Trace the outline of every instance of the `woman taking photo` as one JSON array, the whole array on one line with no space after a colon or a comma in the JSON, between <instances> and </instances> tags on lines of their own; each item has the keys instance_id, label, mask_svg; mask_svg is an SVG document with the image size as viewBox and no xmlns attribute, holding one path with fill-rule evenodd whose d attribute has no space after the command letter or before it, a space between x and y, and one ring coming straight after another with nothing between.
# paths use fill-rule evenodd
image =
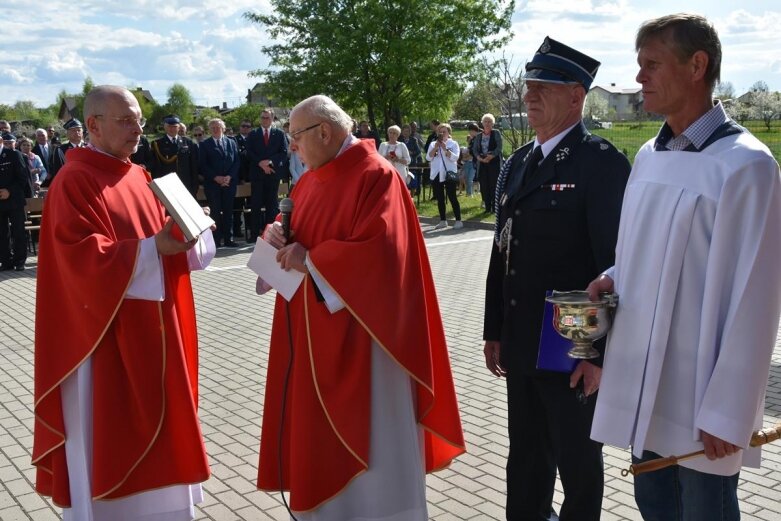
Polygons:
<instances>
[{"instance_id":1,"label":"woman taking photo","mask_svg":"<svg viewBox=\"0 0 781 521\"><path fill-rule=\"evenodd\" d=\"M436 128L437 138L430 143L426 156L430 166L430 177L434 194L437 202L440 219L440 223L436 225L435 229L441 229L447 227L445 207L445 192L450 201L455 217L454 229L462 228L463 224L461 220L460 206L456 194L456 190L458 182L457 171L457 163L460 153L460 148L457 142L450 138L451 130L450 125L443 123ZM447 172L453 173L450 177Z\"/></svg>"}]
</instances>

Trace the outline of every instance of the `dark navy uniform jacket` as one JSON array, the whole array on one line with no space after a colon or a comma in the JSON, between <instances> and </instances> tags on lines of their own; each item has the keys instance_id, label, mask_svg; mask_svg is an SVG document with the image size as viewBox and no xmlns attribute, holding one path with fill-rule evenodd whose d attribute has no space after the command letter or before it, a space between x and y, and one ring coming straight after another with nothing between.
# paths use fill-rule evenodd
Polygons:
<instances>
[{"instance_id":1,"label":"dark navy uniform jacket","mask_svg":"<svg viewBox=\"0 0 781 521\"><path fill-rule=\"evenodd\" d=\"M4 146L0 152L0 188L9 190L10 198L0 200L0 210L6 210L22 208L26 205L25 195L26 187L29 186L27 165L23 155L19 151L13 150Z\"/></svg>"},{"instance_id":2,"label":"dark navy uniform jacket","mask_svg":"<svg viewBox=\"0 0 781 521\"><path fill-rule=\"evenodd\" d=\"M175 171L185 186L194 196L197 192L199 186L198 151L198 145L188 138L177 136L175 143L170 140L168 136L164 135L152 143L153 161L151 172L154 179Z\"/></svg>"},{"instance_id":3,"label":"dark navy uniform jacket","mask_svg":"<svg viewBox=\"0 0 781 521\"><path fill-rule=\"evenodd\" d=\"M501 341L501 362L506 369L530 374L535 372L546 290L583 290L600 273L614 264L615 249L623 194L631 168L628 159L606 140L590 134L581 122L572 129L543 161L524 186L513 182L523 171L525 162L531 154L534 142L524 145L510 157L502 171L498 187L497 226L501 231L508 219L512 219L508 261L507 250L501 252L494 241L487 280L484 326L484 340ZM518 189L508 194L516 184ZM601 358L594 362L601 366Z\"/></svg>"}]
</instances>

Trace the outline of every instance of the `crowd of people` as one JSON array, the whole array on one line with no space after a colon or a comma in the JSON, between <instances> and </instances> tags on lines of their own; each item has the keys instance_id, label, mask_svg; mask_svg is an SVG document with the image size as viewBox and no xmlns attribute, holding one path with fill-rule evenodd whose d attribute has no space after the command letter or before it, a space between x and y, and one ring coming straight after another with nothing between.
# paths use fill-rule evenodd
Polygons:
<instances>
[{"instance_id":1,"label":"crowd of people","mask_svg":"<svg viewBox=\"0 0 781 521\"><path fill-rule=\"evenodd\" d=\"M185 123L176 115L171 114L163 119L163 135L152 141L142 134L137 151L131 155L131 161L147 169L154 179L174 171L195 197L201 187L208 204L219 222L215 237L218 247L236 247L235 238L245 235L252 244L265 226L273 221L278 211L279 189L281 182L288 182L291 188L308 169L295 150L290 150L289 122L280 125L271 108L260 113L260 126L254 129L252 121L242 120L237 134L218 117L208 122L208 133L199 125L192 127L190 138ZM416 122L388 127L384 143L367 121L352 121L352 133L356 138L372 140L381 155L391 163L413 193L430 183L437 203L440 219L437 229L446 227L446 197L455 215L454 229L463 227L457 193L465 191L468 196L473 197L475 180L479 181L482 205L487 214L493 211L494 195L502 158L502 134L494 128L494 115L487 114L482 118L481 127L470 123L468 140L462 148L452 138L450 125L431 119L431 132L424 141ZM16 200L44 195L67 159L66 155L70 150L86 146L90 139L79 119L71 118L62 125L67 137L63 143L53 127L36 129L34 141L25 136L15 137L8 122L0 120L0 130L5 148L22 152L26 171L22 194ZM25 266L20 258L28 243L16 233L9 249L16 260L7 262L10 267ZM238 184L251 184L251 196L234 200ZM18 221L25 222L20 213L9 220L12 229L18 229ZM441 159L436 159L439 150L443 150Z\"/></svg>"},{"instance_id":2,"label":"crowd of people","mask_svg":"<svg viewBox=\"0 0 781 521\"><path fill-rule=\"evenodd\" d=\"M50 192L42 232L38 287L46 287L47 298L38 300L37 320L62 322L64 331L36 327L36 417L34 462L38 468L37 490L67 507L65 519L129 519L142 502L156 519L191 519L209 469L197 416L197 332L188 272L205 264L183 256L197 244L176 238L162 208L144 187L148 179L138 162L155 177L175 171L194 195L202 184L216 223L216 245L233 246L236 183L251 183L249 239L274 246L280 269L303 273L292 299L277 296L271 340L258 473L260 490L290 490L292 512L301 520L427 520L424 473L441 468L466 451L432 274L408 186L428 175L444 229L446 201L452 205L457 229L463 226L457 197L459 161L467 185L477 177L485 210L497 215L485 288L484 351L486 369L507 382L509 453L506 468L507 520L591 521L601 518L604 481L602 443L631 448L636 463L702 450L706 457L634 477L634 498L645 521L739 520L738 480L741 467L759 465L759 449L748 447L753 431L762 425L765 392L781 309L781 179L778 165L764 145L729 118L712 94L721 70L721 44L712 23L699 15L676 14L648 21L639 28L635 43L645 108L666 118L657 136L642 147L633 166L609 141L589 133L582 119L585 98L601 62L547 36L525 69L527 114L537 137L503 160L501 136L490 113L470 128L467 145L452 140L450 124L433 121L425 142L414 124L388 127L386 143L364 120L356 124L330 97L312 96L294 107L287 127L275 128L273 110L263 110L258 129L246 120L232 139L220 118L208 122L210 136L196 142L180 134L183 126L175 114L165 118L165 135L149 143L139 139L145 122L135 97L120 87L96 87L84 104L92 144L85 146L81 122L66 122L70 148L53 148L46 131L15 151L11 133L0 148L0 217L23 214L23 196L48 183ZM551 368L542 357L545 295L551 290L585 290L593 301L615 291L621 297L608 340L596 343L597 357ZM297 207L286 228L278 216L278 189L288 170L298 187L291 195ZM564 492L559 514L552 512L557 473ZM17 254L5 248L2 266L18 266ZM258 294L272 286L259 277ZM80 298L66 298L77 283ZM69 231L57 234L51 221Z\"/></svg>"}]
</instances>

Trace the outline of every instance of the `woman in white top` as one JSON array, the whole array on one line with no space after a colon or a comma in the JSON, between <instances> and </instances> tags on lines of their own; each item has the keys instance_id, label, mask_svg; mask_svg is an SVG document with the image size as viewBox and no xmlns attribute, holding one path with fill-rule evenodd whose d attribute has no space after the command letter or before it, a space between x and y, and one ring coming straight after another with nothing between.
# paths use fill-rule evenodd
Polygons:
<instances>
[{"instance_id":1,"label":"woman in white top","mask_svg":"<svg viewBox=\"0 0 781 521\"><path fill-rule=\"evenodd\" d=\"M430 143L426 157L430 165L430 175L433 191L437 201L440 218L440 223L434 228L439 229L447 227L445 200L445 191L453 209L455 220L453 228L462 228L463 224L461 220L460 205L457 198L456 191L458 179L447 181L447 172L458 172L457 163L460 153L460 148L457 142L450 137L451 129L450 124L442 123L437 128L437 139Z\"/></svg>"},{"instance_id":2,"label":"woman in white top","mask_svg":"<svg viewBox=\"0 0 781 521\"><path fill-rule=\"evenodd\" d=\"M379 154L388 160L394 167L406 184L409 184L410 178L408 175L407 166L411 160L409 152L405 144L398 141L401 131L400 127L393 125L387 129L388 141L381 143L379 150Z\"/></svg>"}]
</instances>

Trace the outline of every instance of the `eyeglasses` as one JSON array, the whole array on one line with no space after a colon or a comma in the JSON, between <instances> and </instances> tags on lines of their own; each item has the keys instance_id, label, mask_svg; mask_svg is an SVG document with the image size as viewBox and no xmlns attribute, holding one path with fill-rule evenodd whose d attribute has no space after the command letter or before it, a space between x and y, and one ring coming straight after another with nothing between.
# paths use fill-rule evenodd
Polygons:
<instances>
[{"instance_id":1,"label":"eyeglasses","mask_svg":"<svg viewBox=\"0 0 781 521\"><path fill-rule=\"evenodd\" d=\"M194 134L194 137L201 137L204 135L199 133L198 134Z\"/></svg>"},{"instance_id":2,"label":"eyeglasses","mask_svg":"<svg viewBox=\"0 0 781 521\"><path fill-rule=\"evenodd\" d=\"M126 128L133 128L137 126L143 129L147 121L144 117L139 118L131 117L118 117L99 115L95 115L95 117L108 117L116 121Z\"/></svg>"},{"instance_id":3,"label":"eyeglasses","mask_svg":"<svg viewBox=\"0 0 781 521\"><path fill-rule=\"evenodd\" d=\"M297 136L307 131L315 128L321 125L321 123L317 123L310 126L292 133L291 132L290 137L292 141L296 141L297 140Z\"/></svg>"}]
</instances>

